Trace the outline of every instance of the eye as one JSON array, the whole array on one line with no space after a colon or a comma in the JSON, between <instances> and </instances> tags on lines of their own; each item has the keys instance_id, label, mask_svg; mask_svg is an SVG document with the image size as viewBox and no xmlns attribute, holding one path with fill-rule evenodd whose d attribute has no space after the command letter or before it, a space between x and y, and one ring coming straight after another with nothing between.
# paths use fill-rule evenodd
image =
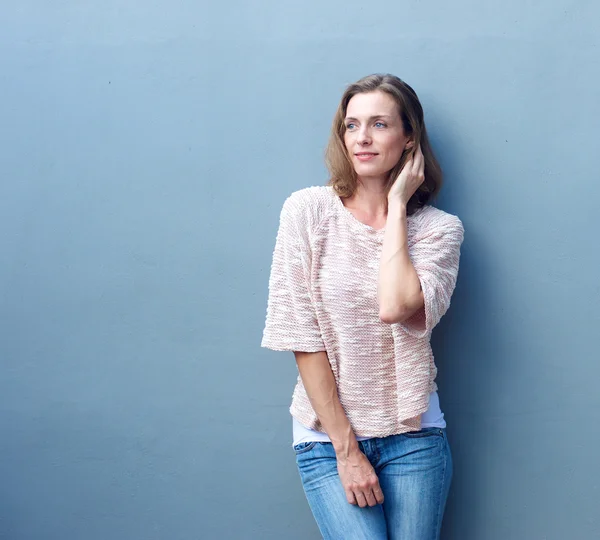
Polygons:
<instances>
[{"instance_id":1,"label":"eye","mask_svg":"<svg viewBox=\"0 0 600 540\"><path fill-rule=\"evenodd\" d=\"M355 124L351 122L347 124L346 125L346 129L351 130L353 130L355 128Z\"/></svg>"},{"instance_id":2,"label":"eye","mask_svg":"<svg viewBox=\"0 0 600 540\"><path fill-rule=\"evenodd\" d=\"M380 121L379 121L375 123L375 126L379 128L383 128L387 127L386 124Z\"/></svg>"}]
</instances>

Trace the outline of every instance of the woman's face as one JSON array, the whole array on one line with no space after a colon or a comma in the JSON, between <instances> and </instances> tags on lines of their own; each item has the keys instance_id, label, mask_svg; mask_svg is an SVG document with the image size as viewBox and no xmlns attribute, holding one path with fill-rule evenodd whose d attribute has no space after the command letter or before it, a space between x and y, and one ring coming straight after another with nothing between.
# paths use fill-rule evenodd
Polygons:
<instances>
[{"instance_id":1,"label":"woman's face","mask_svg":"<svg viewBox=\"0 0 600 540\"><path fill-rule=\"evenodd\" d=\"M385 181L387 173L398 163L406 146L409 142L409 138L405 135L397 104L393 97L381 90L367 93L360 93L352 97L348 104L346 111L344 141L348 153L358 177L363 180L369 178Z\"/></svg>"}]
</instances>

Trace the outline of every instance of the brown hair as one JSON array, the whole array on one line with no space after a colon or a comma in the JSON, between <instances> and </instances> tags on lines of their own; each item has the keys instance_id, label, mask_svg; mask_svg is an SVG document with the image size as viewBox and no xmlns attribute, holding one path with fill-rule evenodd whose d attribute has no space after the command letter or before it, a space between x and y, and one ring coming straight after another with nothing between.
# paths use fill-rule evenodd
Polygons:
<instances>
[{"instance_id":1,"label":"brown hair","mask_svg":"<svg viewBox=\"0 0 600 540\"><path fill-rule=\"evenodd\" d=\"M331 176L328 183L340 197L351 197L357 188L357 176L344 143L345 119L348 103L355 94L382 91L393 97L397 102L405 133L415 142L411 148L405 150L396 166L391 170L386 183L386 194L416 147L420 145L425 164L424 173L425 177L424 181L411 198L407 206L407 212L409 216L433 199L440 190L442 183L442 173L441 168L432 151L425 127L423 110L415 91L398 77L388 74L374 74L365 77L347 87L342 97L334 118L330 137L326 151L326 163Z\"/></svg>"}]
</instances>

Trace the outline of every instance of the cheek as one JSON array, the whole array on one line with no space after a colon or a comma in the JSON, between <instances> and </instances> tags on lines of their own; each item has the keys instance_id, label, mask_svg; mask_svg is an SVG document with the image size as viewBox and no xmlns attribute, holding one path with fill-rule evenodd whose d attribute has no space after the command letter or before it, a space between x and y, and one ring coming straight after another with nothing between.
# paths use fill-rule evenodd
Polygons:
<instances>
[{"instance_id":1,"label":"cheek","mask_svg":"<svg viewBox=\"0 0 600 540\"><path fill-rule=\"evenodd\" d=\"M385 147L386 157L386 161L393 162L393 167L399 161L402 155L405 144L404 138L394 137L393 139L386 141Z\"/></svg>"},{"instance_id":2,"label":"cheek","mask_svg":"<svg viewBox=\"0 0 600 540\"><path fill-rule=\"evenodd\" d=\"M394 165L399 161L403 153L403 145L400 143L395 147L393 151L394 161Z\"/></svg>"},{"instance_id":3,"label":"cheek","mask_svg":"<svg viewBox=\"0 0 600 540\"><path fill-rule=\"evenodd\" d=\"M350 133L346 132L344 135L343 139L345 144L345 146L348 150L351 147L353 142L352 137Z\"/></svg>"}]
</instances>

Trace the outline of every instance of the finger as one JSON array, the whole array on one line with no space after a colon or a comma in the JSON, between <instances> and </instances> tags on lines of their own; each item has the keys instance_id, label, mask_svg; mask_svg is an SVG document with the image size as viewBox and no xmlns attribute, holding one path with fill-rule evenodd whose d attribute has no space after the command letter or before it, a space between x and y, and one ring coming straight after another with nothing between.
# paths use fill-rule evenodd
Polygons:
<instances>
[{"instance_id":1,"label":"finger","mask_svg":"<svg viewBox=\"0 0 600 540\"><path fill-rule=\"evenodd\" d=\"M368 506L372 507L377 505L376 497L375 496L372 489L368 489L364 491L365 498L367 502Z\"/></svg>"},{"instance_id":2,"label":"finger","mask_svg":"<svg viewBox=\"0 0 600 540\"><path fill-rule=\"evenodd\" d=\"M367 506L367 502L363 493L357 489L354 493L357 503L359 507L364 508Z\"/></svg>"},{"instance_id":3,"label":"finger","mask_svg":"<svg viewBox=\"0 0 600 540\"><path fill-rule=\"evenodd\" d=\"M383 504L384 500L384 497L383 492L381 488L378 483L373 489L373 492L376 500L378 504Z\"/></svg>"},{"instance_id":4,"label":"finger","mask_svg":"<svg viewBox=\"0 0 600 540\"><path fill-rule=\"evenodd\" d=\"M349 490L345 490L348 503L353 505L357 505L357 501L353 491Z\"/></svg>"},{"instance_id":5,"label":"finger","mask_svg":"<svg viewBox=\"0 0 600 540\"><path fill-rule=\"evenodd\" d=\"M416 150L414 154L412 169L413 174L418 174L424 163L424 157L421 150L419 145Z\"/></svg>"},{"instance_id":6,"label":"finger","mask_svg":"<svg viewBox=\"0 0 600 540\"><path fill-rule=\"evenodd\" d=\"M422 172L424 171L425 163L424 155L422 151L420 145L419 147L420 165L420 171Z\"/></svg>"}]
</instances>

